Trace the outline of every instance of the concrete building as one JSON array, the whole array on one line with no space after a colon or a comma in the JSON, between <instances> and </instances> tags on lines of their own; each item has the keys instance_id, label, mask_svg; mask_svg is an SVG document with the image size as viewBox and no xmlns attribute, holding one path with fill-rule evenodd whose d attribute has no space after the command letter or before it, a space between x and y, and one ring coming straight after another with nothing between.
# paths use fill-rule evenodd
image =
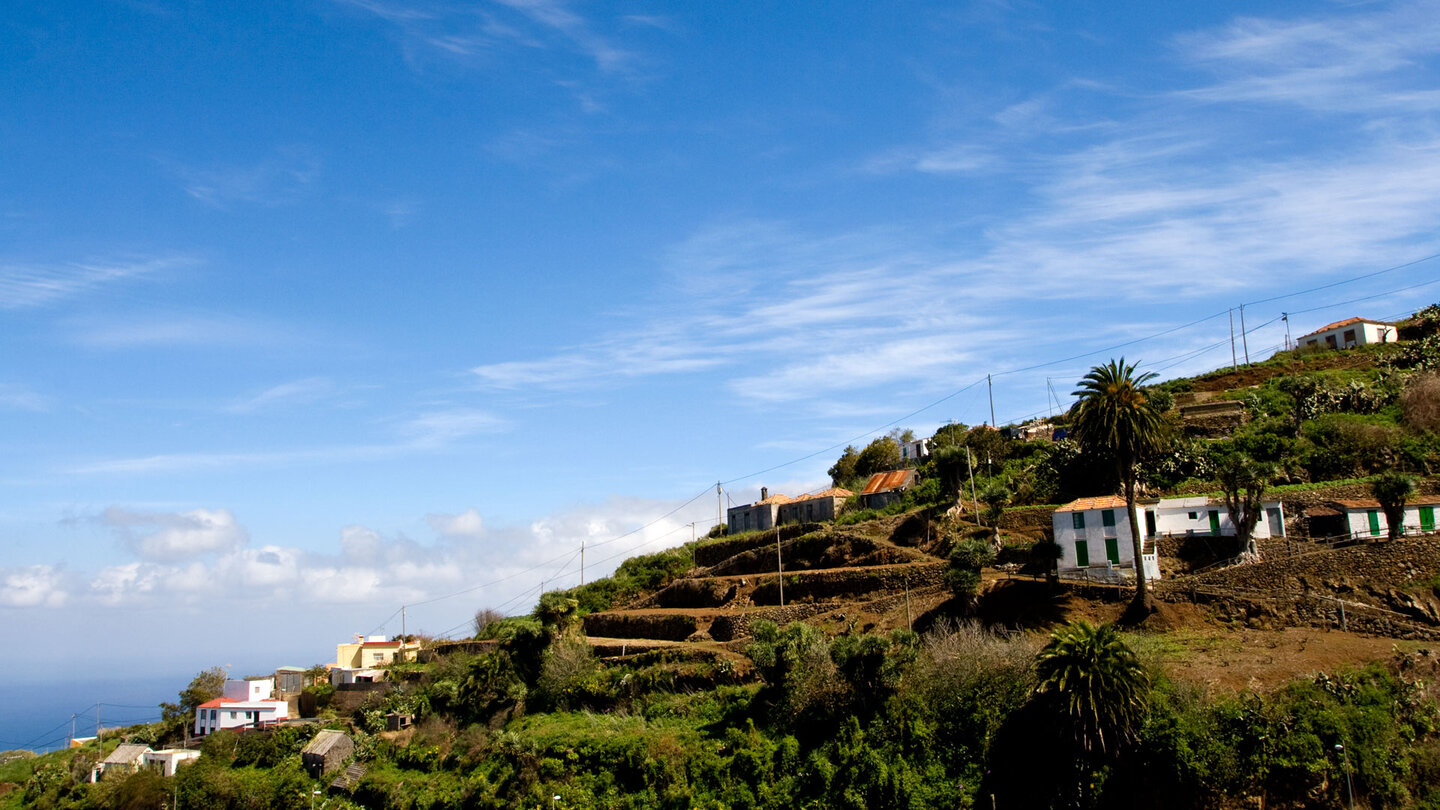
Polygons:
<instances>
[{"instance_id":1,"label":"concrete building","mask_svg":"<svg viewBox=\"0 0 1440 810\"><path fill-rule=\"evenodd\" d=\"M912 466L920 463L930 456L928 444L928 439L917 439L907 442L899 442L901 457L902 466Z\"/></svg>"},{"instance_id":2,"label":"concrete building","mask_svg":"<svg viewBox=\"0 0 1440 810\"><path fill-rule=\"evenodd\" d=\"M201 755L200 750L176 749L164 749L157 751L148 751L143 758L145 767L153 769L166 777L173 777L180 766L198 759Z\"/></svg>"},{"instance_id":3,"label":"concrete building","mask_svg":"<svg viewBox=\"0 0 1440 810\"><path fill-rule=\"evenodd\" d=\"M1200 497L1183 498L1167 498L1144 503L1145 517L1144 536L1168 535L1175 536L1197 535L1235 537L1236 531L1223 500ZM1252 538L1259 539L1285 536L1283 506L1279 501L1262 501L1261 506L1263 513L1252 531Z\"/></svg>"},{"instance_id":4,"label":"concrete building","mask_svg":"<svg viewBox=\"0 0 1440 810\"><path fill-rule=\"evenodd\" d=\"M827 522L834 520L845 500L853 496L853 492L840 488L832 488L813 494L804 494L779 505L777 518L778 524L795 523Z\"/></svg>"},{"instance_id":5,"label":"concrete building","mask_svg":"<svg viewBox=\"0 0 1440 810\"><path fill-rule=\"evenodd\" d=\"M395 640L388 640L386 636L380 635L365 636L357 633L352 642L337 644L336 666L355 669L372 667L391 663L397 660L413 660L415 652L419 650L419 642L403 642Z\"/></svg>"},{"instance_id":6,"label":"concrete building","mask_svg":"<svg viewBox=\"0 0 1440 810\"><path fill-rule=\"evenodd\" d=\"M1138 515L1127 511L1125 500L1117 495L1078 499L1057 509L1052 517L1054 539L1062 551L1056 567L1061 576L1078 576L1116 582L1132 578L1135 562L1131 537L1131 520L1138 521ZM1148 580L1160 580L1158 558L1151 543L1146 543L1140 557Z\"/></svg>"},{"instance_id":7,"label":"concrete building","mask_svg":"<svg viewBox=\"0 0 1440 810\"><path fill-rule=\"evenodd\" d=\"M1322 346L1334 349L1353 348L1357 346L1398 342L1398 329L1392 324L1353 317L1328 325L1308 334L1302 336L1296 340L1297 347Z\"/></svg>"},{"instance_id":8,"label":"concrete building","mask_svg":"<svg viewBox=\"0 0 1440 810\"><path fill-rule=\"evenodd\" d=\"M1335 501L1329 504L1343 517L1343 531L1356 538L1365 537L1381 538L1388 537L1389 529L1388 520L1378 501L1373 499ZM1403 513L1402 534L1429 534L1436 532L1436 511L1440 504L1440 498L1433 496L1422 496L1411 499L1405 506Z\"/></svg>"},{"instance_id":9,"label":"concrete building","mask_svg":"<svg viewBox=\"0 0 1440 810\"><path fill-rule=\"evenodd\" d=\"M263 728L289 717L288 702L281 700L234 700L222 697L205 703L197 708L194 729L195 736L204 736L221 729L252 728Z\"/></svg>"},{"instance_id":10,"label":"concrete building","mask_svg":"<svg viewBox=\"0 0 1440 810\"><path fill-rule=\"evenodd\" d=\"M761 487L761 499L751 504L731 507L727 510L727 527L730 534L754 530L772 529L777 525L779 508L792 500L788 497L781 494L770 495L767 487Z\"/></svg>"},{"instance_id":11,"label":"concrete building","mask_svg":"<svg viewBox=\"0 0 1440 810\"><path fill-rule=\"evenodd\" d=\"M269 700L274 696L275 688L275 678L271 676L253 676L242 679L226 679L222 695L225 699L233 701L248 701Z\"/></svg>"}]
</instances>

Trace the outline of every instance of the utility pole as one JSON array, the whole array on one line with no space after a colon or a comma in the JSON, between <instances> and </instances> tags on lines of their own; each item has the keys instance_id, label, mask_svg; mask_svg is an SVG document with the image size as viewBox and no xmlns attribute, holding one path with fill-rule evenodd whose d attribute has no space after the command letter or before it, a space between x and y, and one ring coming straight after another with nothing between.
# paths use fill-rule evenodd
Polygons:
<instances>
[{"instance_id":1,"label":"utility pole","mask_svg":"<svg viewBox=\"0 0 1440 810\"><path fill-rule=\"evenodd\" d=\"M97 702L96 707L96 737L98 741L100 735L101 723L100 717L101 709L101 704Z\"/></svg>"},{"instance_id":2,"label":"utility pole","mask_svg":"<svg viewBox=\"0 0 1440 810\"><path fill-rule=\"evenodd\" d=\"M580 585L584 586L584 576L585 564L584 559L585 545L585 541L582 537L580 548Z\"/></svg>"},{"instance_id":3,"label":"utility pole","mask_svg":"<svg viewBox=\"0 0 1440 810\"><path fill-rule=\"evenodd\" d=\"M904 578L905 592L906 615L907 621L907 630L913 630L913 624L911 614L910 593L908 585L908 576Z\"/></svg>"},{"instance_id":4,"label":"utility pole","mask_svg":"<svg viewBox=\"0 0 1440 810\"><path fill-rule=\"evenodd\" d=\"M781 553L781 536L779 523L777 521L776 526L777 573L779 588L779 597L780 607L784 607L783 580L783 561Z\"/></svg>"},{"instance_id":5,"label":"utility pole","mask_svg":"<svg viewBox=\"0 0 1440 810\"><path fill-rule=\"evenodd\" d=\"M1232 371L1238 371L1238 361L1236 355L1234 340L1234 311L1232 307L1229 312L1230 343L1232 351Z\"/></svg>"},{"instance_id":6,"label":"utility pole","mask_svg":"<svg viewBox=\"0 0 1440 810\"><path fill-rule=\"evenodd\" d=\"M76 715L72 712L71 724L70 743L73 748L75 735L75 731Z\"/></svg>"},{"instance_id":7,"label":"utility pole","mask_svg":"<svg viewBox=\"0 0 1440 810\"><path fill-rule=\"evenodd\" d=\"M966 447L967 457L967 466L969 473L970 483L972 491L972 503L977 521L979 516L978 503L973 475L973 459L969 447Z\"/></svg>"},{"instance_id":8,"label":"utility pole","mask_svg":"<svg viewBox=\"0 0 1440 810\"><path fill-rule=\"evenodd\" d=\"M1285 347L1287 351L1292 348L1291 344L1290 327L1288 320L1288 313L1282 312L1282 320L1285 324L1286 331L1285 342Z\"/></svg>"},{"instance_id":9,"label":"utility pole","mask_svg":"<svg viewBox=\"0 0 1440 810\"><path fill-rule=\"evenodd\" d=\"M993 385L991 381L991 375L987 373L987 387L989 391L990 419L990 425L993 429L998 427L996 422L993 399Z\"/></svg>"},{"instance_id":10,"label":"utility pole","mask_svg":"<svg viewBox=\"0 0 1440 810\"><path fill-rule=\"evenodd\" d=\"M407 635L406 628L406 606L402 605L402 632L401 636L403 637Z\"/></svg>"},{"instance_id":11,"label":"utility pole","mask_svg":"<svg viewBox=\"0 0 1440 810\"><path fill-rule=\"evenodd\" d=\"M1241 327L1242 346L1244 350L1244 355L1246 360L1247 366L1251 363L1248 353L1248 339L1246 333L1244 314L1244 306L1242 303L1239 307Z\"/></svg>"},{"instance_id":12,"label":"utility pole","mask_svg":"<svg viewBox=\"0 0 1440 810\"><path fill-rule=\"evenodd\" d=\"M721 483L717 482L716 486L717 498L717 512L716 525L720 525L722 523L721 516L722 507L721 498Z\"/></svg>"}]
</instances>

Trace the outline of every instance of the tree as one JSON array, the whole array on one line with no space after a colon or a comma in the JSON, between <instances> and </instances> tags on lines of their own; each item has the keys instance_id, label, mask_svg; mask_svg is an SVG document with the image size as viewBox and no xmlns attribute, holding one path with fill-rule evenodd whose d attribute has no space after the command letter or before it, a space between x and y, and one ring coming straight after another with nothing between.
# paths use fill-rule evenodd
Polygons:
<instances>
[{"instance_id":1,"label":"tree","mask_svg":"<svg viewBox=\"0 0 1440 810\"><path fill-rule=\"evenodd\" d=\"M197 674L186 688L179 693L179 703L160 703L163 719L184 718L191 716L200 705L223 695L227 672L221 667L216 666Z\"/></svg>"},{"instance_id":2,"label":"tree","mask_svg":"<svg viewBox=\"0 0 1440 810\"><path fill-rule=\"evenodd\" d=\"M1115 753L1137 730L1145 709L1149 679L1134 653L1121 639L1113 624L1092 625L1078 620L1053 631L1050 640L1037 656L1036 669L1039 682L1037 693L1058 699L1076 742L1085 754L1102 756Z\"/></svg>"},{"instance_id":3,"label":"tree","mask_svg":"<svg viewBox=\"0 0 1440 810\"><path fill-rule=\"evenodd\" d=\"M856 466L859 456L858 451L852 446L848 446L836 462L828 471L834 486L841 487L853 480L856 476Z\"/></svg>"},{"instance_id":4,"label":"tree","mask_svg":"<svg viewBox=\"0 0 1440 810\"><path fill-rule=\"evenodd\" d=\"M1232 452L1220 457L1217 463L1216 476L1221 486L1228 515L1236 533L1237 553L1255 553L1256 549L1253 541L1253 530L1263 512L1262 498L1272 473L1270 466L1259 462L1242 453Z\"/></svg>"},{"instance_id":5,"label":"tree","mask_svg":"<svg viewBox=\"0 0 1440 810\"><path fill-rule=\"evenodd\" d=\"M1116 471L1123 488L1128 514L1135 515L1136 464L1162 447L1168 435L1167 425L1161 412L1155 408L1141 388L1143 384L1156 376L1152 371L1136 376L1136 366L1122 359L1093 367L1072 394L1080 398L1070 410L1069 415L1076 440L1086 450L1107 451L1113 454ZM1132 518L1129 522L1136 578L1136 592L1133 608L1146 613L1152 611L1142 559L1142 547L1138 523Z\"/></svg>"},{"instance_id":6,"label":"tree","mask_svg":"<svg viewBox=\"0 0 1440 810\"><path fill-rule=\"evenodd\" d=\"M856 460L855 473L856 477L867 477L876 473L900 468L901 461L899 444L892 438L888 436L880 436L863 449Z\"/></svg>"},{"instance_id":7,"label":"tree","mask_svg":"<svg viewBox=\"0 0 1440 810\"><path fill-rule=\"evenodd\" d=\"M973 538L959 542L950 552L944 579L954 595L962 602L967 604L977 595L981 579L981 569L992 562L994 558L994 550L984 539Z\"/></svg>"},{"instance_id":8,"label":"tree","mask_svg":"<svg viewBox=\"0 0 1440 810\"><path fill-rule=\"evenodd\" d=\"M1388 538L1393 540L1401 536L1403 529L1404 508L1409 498L1415 493L1415 483L1413 478L1392 470L1378 476L1370 483L1371 491L1385 513L1388 526Z\"/></svg>"},{"instance_id":9,"label":"tree","mask_svg":"<svg viewBox=\"0 0 1440 810\"><path fill-rule=\"evenodd\" d=\"M504 619L504 614L489 607L485 607L477 610L473 618L472 623L475 638L483 638L486 631L491 625Z\"/></svg>"}]
</instances>

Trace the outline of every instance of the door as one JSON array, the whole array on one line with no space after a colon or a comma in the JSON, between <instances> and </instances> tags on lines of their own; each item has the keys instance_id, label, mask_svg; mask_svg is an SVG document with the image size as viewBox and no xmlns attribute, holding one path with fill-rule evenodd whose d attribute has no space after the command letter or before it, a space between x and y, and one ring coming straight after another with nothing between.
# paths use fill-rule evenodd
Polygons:
<instances>
[{"instance_id":1,"label":"door","mask_svg":"<svg viewBox=\"0 0 1440 810\"><path fill-rule=\"evenodd\" d=\"M1216 510L1210 510L1208 514L1209 519L1210 531L1213 536L1218 536L1221 534L1219 512Z\"/></svg>"},{"instance_id":2,"label":"door","mask_svg":"<svg viewBox=\"0 0 1440 810\"><path fill-rule=\"evenodd\" d=\"M1145 514L1146 522L1147 536L1153 537L1156 533L1157 528L1155 511L1151 510L1146 510Z\"/></svg>"},{"instance_id":3,"label":"door","mask_svg":"<svg viewBox=\"0 0 1440 810\"><path fill-rule=\"evenodd\" d=\"M1118 539L1114 537L1106 537L1105 542L1107 559L1114 564L1120 564Z\"/></svg>"},{"instance_id":4,"label":"door","mask_svg":"<svg viewBox=\"0 0 1440 810\"><path fill-rule=\"evenodd\" d=\"M1088 545L1086 541L1082 540L1077 540L1075 544L1076 556L1076 561L1077 567L1088 567L1089 563L1088 550Z\"/></svg>"},{"instance_id":5,"label":"door","mask_svg":"<svg viewBox=\"0 0 1440 810\"><path fill-rule=\"evenodd\" d=\"M1435 531L1435 518L1433 506L1421 506L1419 509L1419 515L1421 531L1427 533L1431 533Z\"/></svg>"},{"instance_id":6,"label":"door","mask_svg":"<svg viewBox=\"0 0 1440 810\"><path fill-rule=\"evenodd\" d=\"M1378 536L1381 532L1379 522L1379 514L1377 510L1370 510L1368 513L1368 521L1370 534L1373 536Z\"/></svg>"},{"instance_id":7,"label":"door","mask_svg":"<svg viewBox=\"0 0 1440 810\"><path fill-rule=\"evenodd\" d=\"M1281 515L1280 510L1276 508L1269 508L1266 511L1270 535L1273 537L1284 537L1284 527Z\"/></svg>"}]
</instances>

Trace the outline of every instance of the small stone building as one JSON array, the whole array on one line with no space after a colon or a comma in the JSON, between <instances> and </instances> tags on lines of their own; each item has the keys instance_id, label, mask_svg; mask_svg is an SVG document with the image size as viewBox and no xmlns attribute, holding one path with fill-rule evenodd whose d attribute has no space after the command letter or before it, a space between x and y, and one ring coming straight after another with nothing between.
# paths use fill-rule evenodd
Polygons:
<instances>
[{"instance_id":1,"label":"small stone building","mask_svg":"<svg viewBox=\"0 0 1440 810\"><path fill-rule=\"evenodd\" d=\"M902 498L904 492L916 484L917 476L914 470L907 469L876 473L868 480L861 494L862 507L872 509L879 509Z\"/></svg>"},{"instance_id":2,"label":"small stone building","mask_svg":"<svg viewBox=\"0 0 1440 810\"><path fill-rule=\"evenodd\" d=\"M812 495L807 493L779 506L777 520L779 524L825 522L833 521L847 498L855 494L843 488L831 488Z\"/></svg>"},{"instance_id":3,"label":"small stone building","mask_svg":"<svg viewBox=\"0 0 1440 810\"><path fill-rule=\"evenodd\" d=\"M314 778L320 778L325 774L339 768L354 753L354 744L346 733L336 730L321 730L301 752L302 764L306 771Z\"/></svg>"}]
</instances>

